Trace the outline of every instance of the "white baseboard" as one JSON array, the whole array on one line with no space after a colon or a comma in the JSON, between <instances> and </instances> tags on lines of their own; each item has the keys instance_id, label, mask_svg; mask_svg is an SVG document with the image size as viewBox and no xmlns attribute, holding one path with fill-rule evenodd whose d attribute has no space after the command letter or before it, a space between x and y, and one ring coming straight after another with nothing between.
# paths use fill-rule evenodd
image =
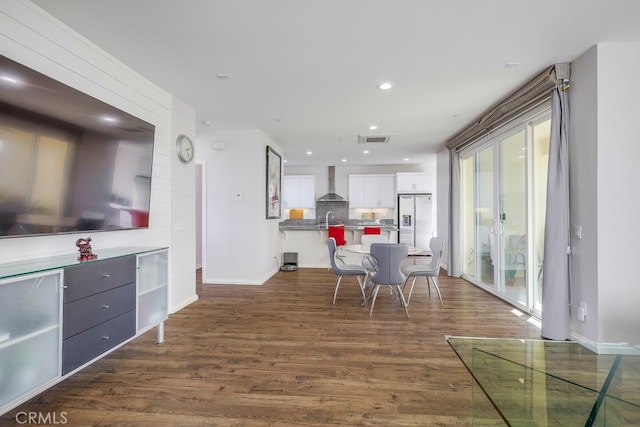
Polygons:
<instances>
[{"instance_id":1,"label":"white baseboard","mask_svg":"<svg viewBox=\"0 0 640 427\"><path fill-rule=\"evenodd\" d=\"M203 285L258 285L262 285L269 279L279 271L279 267L275 267L261 279L252 279L232 278L234 279L215 277L202 277L202 281Z\"/></svg>"},{"instance_id":2,"label":"white baseboard","mask_svg":"<svg viewBox=\"0 0 640 427\"><path fill-rule=\"evenodd\" d=\"M171 309L170 314L173 314L181 310L187 306L197 301L199 298L197 294L194 294L193 296L185 301L184 301L178 305L172 306Z\"/></svg>"}]
</instances>

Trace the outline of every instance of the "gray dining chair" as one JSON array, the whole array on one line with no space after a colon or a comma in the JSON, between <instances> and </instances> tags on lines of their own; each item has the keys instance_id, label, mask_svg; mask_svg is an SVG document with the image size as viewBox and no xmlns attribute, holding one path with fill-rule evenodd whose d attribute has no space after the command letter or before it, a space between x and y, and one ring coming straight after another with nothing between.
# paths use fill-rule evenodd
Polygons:
<instances>
[{"instance_id":1,"label":"gray dining chair","mask_svg":"<svg viewBox=\"0 0 640 427\"><path fill-rule=\"evenodd\" d=\"M361 236L361 244L369 247L373 243L388 243L390 238L386 235L380 234L365 234ZM375 261L368 253L362 260L362 265L370 271L378 269L376 268Z\"/></svg>"},{"instance_id":2,"label":"gray dining chair","mask_svg":"<svg viewBox=\"0 0 640 427\"><path fill-rule=\"evenodd\" d=\"M336 260L336 250L337 246L336 241L332 236L327 241L332 272L337 276L337 279L333 299L333 304L335 304L338 291L343 276L355 276L361 291L363 301L365 298L365 286L367 277L369 273L368 270L360 265L338 263Z\"/></svg>"},{"instance_id":3,"label":"gray dining chair","mask_svg":"<svg viewBox=\"0 0 640 427\"><path fill-rule=\"evenodd\" d=\"M441 261L445 240L441 238L434 237L430 239L430 249L432 253L432 258L430 264L423 264L409 265L402 268L403 273L406 275L406 280L407 282L412 279L410 290L406 300L407 306L410 302L415 283L418 277L425 277L427 282L427 287L430 296L430 286L429 279L433 283L438 294L442 306L444 306L443 301L437 280L440 270Z\"/></svg>"},{"instance_id":4,"label":"gray dining chair","mask_svg":"<svg viewBox=\"0 0 640 427\"><path fill-rule=\"evenodd\" d=\"M395 243L372 243L370 247L370 253L377 265L377 270L369 276L373 286L371 294L372 301L369 315L371 318L380 285L385 285L396 291L401 304L404 307L407 317L409 317L408 308L403 295L401 288L406 281L406 276L401 270L401 263L408 257L408 245Z\"/></svg>"}]
</instances>

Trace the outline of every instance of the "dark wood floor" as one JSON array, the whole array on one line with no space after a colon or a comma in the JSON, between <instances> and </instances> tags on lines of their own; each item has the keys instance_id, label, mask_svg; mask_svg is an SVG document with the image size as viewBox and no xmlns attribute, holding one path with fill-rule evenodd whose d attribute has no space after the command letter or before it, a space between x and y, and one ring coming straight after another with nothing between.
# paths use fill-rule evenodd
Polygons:
<instances>
[{"instance_id":1,"label":"dark wood floor","mask_svg":"<svg viewBox=\"0 0 640 427\"><path fill-rule=\"evenodd\" d=\"M420 279L409 306L411 318L407 319L401 306L386 290L381 290L371 319L368 307L361 307L358 287L352 278L344 278L336 305L331 305L336 276L324 269L301 269L295 272L279 272L262 286L214 285L197 285L199 301L172 315L166 323L166 343L154 345L155 331L149 332L0 418L0 426L18 425L15 418L18 412L51 413L64 416L69 426L310 426L314 425L411 426L471 426L472 379L445 340L445 335L539 338L539 329L511 313L512 307L462 280L439 276L445 306L441 307L436 294L427 294L424 279Z\"/></svg>"}]
</instances>

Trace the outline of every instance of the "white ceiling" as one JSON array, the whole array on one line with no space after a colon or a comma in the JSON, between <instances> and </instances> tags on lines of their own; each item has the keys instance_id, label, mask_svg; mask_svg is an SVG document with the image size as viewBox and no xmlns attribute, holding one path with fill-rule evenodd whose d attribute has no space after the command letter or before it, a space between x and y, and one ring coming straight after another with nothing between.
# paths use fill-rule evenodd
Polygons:
<instances>
[{"instance_id":1,"label":"white ceiling","mask_svg":"<svg viewBox=\"0 0 640 427\"><path fill-rule=\"evenodd\" d=\"M165 0L33 0L38 5L158 85L197 110L197 138L211 138L214 130L241 129L262 129L282 148L289 165L336 165L346 158L349 165L421 163L450 137L492 105L551 64L571 61L598 42L640 41L640 1L636 0ZM357 134L392 134L389 144L357 145ZM375 88L382 81L393 81L394 87L386 93ZM370 124L378 124L377 131L368 130ZM366 147L372 152L367 155L361 153ZM504 67L511 63L520 63L517 67ZM229 79L217 78L224 73Z\"/></svg>"}]
</instances>

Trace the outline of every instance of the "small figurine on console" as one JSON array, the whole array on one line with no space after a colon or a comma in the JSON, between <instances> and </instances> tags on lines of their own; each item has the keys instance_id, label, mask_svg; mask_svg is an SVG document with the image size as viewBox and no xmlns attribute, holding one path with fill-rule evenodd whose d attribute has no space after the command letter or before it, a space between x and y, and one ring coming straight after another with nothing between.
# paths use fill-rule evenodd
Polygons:
<instances>
[{"instance_id":1,"label":"small figurine on console","mask_svg":"<svg viewBox=\"0 0 640 427\"><path fill-rule=\"evenodd\" d=\"M76 245L79 249L80 256L78 257L78 261L85 261L92 260L98 258L98 255L92 253L92 248L90 243L92 239L90 238L80 238L76 241Z\"/></svg>"}]
</instances>

